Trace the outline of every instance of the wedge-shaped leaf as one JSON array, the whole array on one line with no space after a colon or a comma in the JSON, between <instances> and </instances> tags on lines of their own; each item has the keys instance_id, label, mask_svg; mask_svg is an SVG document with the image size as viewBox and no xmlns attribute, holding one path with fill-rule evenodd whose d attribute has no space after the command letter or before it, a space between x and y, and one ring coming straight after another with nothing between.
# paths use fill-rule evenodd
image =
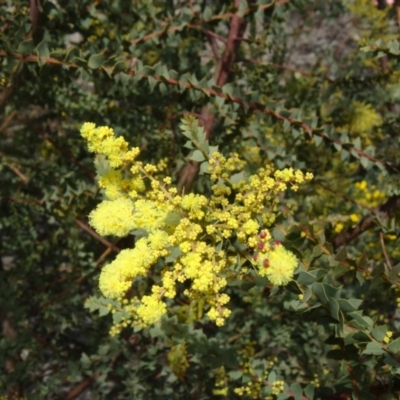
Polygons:
<instances>
[{"instance_id":1,"label":"wedge-shaped leaf","mask_svg":"<svg viewBox=\"0 0 400 400\"><path fill-rule=\"evenodd\" d=\"M156 79L151 76L148 76L148 81L150 88L151 92L153 92L154 88L157 84L158 83Z\"/></svg>"},{"instance_id":2,"label":"wedge-shaped leaf","mask_svg":"<svg viewBox=\"0 0 400 400\"><path fill-rule=\"evenodd\" d=\"M344 343L345 345L354 344L358 344L369 343L371 340L369 336L362 332L355 332L347 335L344 339Z\"/></svg>"},{"instance_id":3,"label":"wedge-shaped leaf","mask_svg":"<svg viewBox=\"0 0 400 400\"><path fill-rule=\"evenodd\" d=\"M205 158L203 153L199 150L195 150L191 156L190 159L197 162L202 162L207 158Z\"/></svg>"},{"instance_id":4,"label":"wedge-shaped leaf","mask_svg":"<svg viewBox=\"0 0 400 400\"><path fill-rule=\"evenodd\" d=\"M360 156L360 162L363 167L367 170L371 168L374 164L368 159L367 158L362 156L361 158Z\"/></svg>"},{"instance_id":5,"label":"wedge-shaped leaf","mask_svg":"<svg viewBox=\"0 0 400 400\"><path fill-rule=\"evenodd\" d=\"M22 55L27 55L32 53L34 49L34 44L32 39L28 39L19 43L17 50L18 52L24 54Z\"/></svg>"},{"instance_id":6,"label":"wedge-shaped leaf","mask_svg":"<svg viewBox=\"0 0 400 400\"><path fill-rule=\"evenodd\" d=\"M313 284L312 289L314 293L318 298L321 302L326 304L329 303L329 298L334 297L338 297L339 293L340 295L341 288L336 288L327 284L323 284L318 282Z\"/></svg>"},{"instance_id":7,"label":"wedge-shaped leaf","mask_svg":"<svg viewBox=\"0 0 400 400\"><path fill-rule=\"evenodd\" d=\"M225 85L222 88L222 92L229 95L233 95L234 89L234 85L230 83Z\"/></svg>"},{"instance_id":8,"label":"wedge-shaped leaf","mask_svg":"<svg viewBox=\"0 0 400 400\"><path fill-rule=\"evenodd\" d=\"M309 385L308 384L304 390L304 394L310 399L313 399L314 397L314 386L310 384Z\"/></svg>"},{"instance_id":9,"label":"wedge-shaped leaf","mask_svg":"<svg viewBox=\"0 0 400 400\"><path fill-rule=\"evenodd\" d=\"M110 310L107 306L100 305L102 306L99 307L99 316L104 316L108 314L109 314Z\"/></svg>"},{"instance_id":10,"label":"wedge-shaped leaf","mask_svg":"<svg viewBox=\"0 0 400 400\"><path fill-rule=\"evenodd\" d=\"M363 354L370 355L381 355L385 352L383 351L381 343L375 341L368 343L365 350L361 353Z\"/></svg>"},{"instance_id":11,"label":"wedge-shaped leaf","mask_svg":"<svg viewBox=\"0 0 400 400\"><path fill-rule=\"evenodd\" d=\"M50 56L50 52L48 46L48 44L46 40L42 40L37 46L35 50L39 58L47 58Z\"/></svg>"},{"instance_id":12,"label":"wedge-shaped leaf","mask_svg":"<svg viewBox=\"0 0 400 400\"><path fill-rule=\"evenodd\" d=\"M340 307L340 309L346 313L352 312L358 310L358 309L362 302L362 300L356 299L337 299L337 301Z\"/></svg>"},{"instance_id":13,"label":"wedge-shaped leaf","mask_svg":"<svg viewBox=\"0 0 400 400\"><path fill-rule=\"evenodd\" d=\"M380 342L383 341L384 338L388 329L387 330L387 326L383 325L383 326L376 327L373 329L371 331L372 336L378 341Z\"/></svg>"},{"instance_id":14,"label":"wedge-shaped leaf","mask_svg":"<svg viewBox=\"0 0 400 400\"><path fill-rule=\"evenodd\" d=\"M241 371L232 371L230 372L229 373L229 378L232 380L236 380L240 379L243 375L243 372Z\"/></svg>"},{"instance_id":15,"label":"wedge-shaped leaf","mask_svg":"<svg viewBox=\"0 0 400 400\"><path fill-rule=\"evenodd\" d=\"M203 153L208 155L209 153L210 147L207 141L205 141L199 144L199 150Z\"/></svg>"},{"instance_id":16,"label":"wedge-shaped leaf","mask_svg":"<svg viewBox=\"0 0 400 400\"><path fill-rule=\"evenodd\" d=\"M350 153L346 150L343 148L341 152L341 160L343 161L347 161L349 159L350 155Z\"/></svg>"},{"instance_id":17,"label":"wedge-shaped leaf","mask_svg":"<svg viewBox=\"0 0 400 400\"><path fill-rule=\"evenodd\" d=\"M332 297L330 297L329 300L329 308L331 316L336 320L339 321L340 319L339 315L340 309L338 302Z\"/></svg>"},{"instance_id":18,"label":"wedge-shaped leaf","mask_svg":"<svg viewBox=\"0 0 400 400\"><path fill-rule=\"evenodd\" d=\"M335 260L340 261L346 260L347 256L347 253L345 247L342 247L338 253L336 254L335 259Z\"/></svg>"},{"instance_id":19,"label":"wedge-shaped leaf","mask_svg":"<svg viewBox=\"0 0 400 400\"><path fill-rule=\"evenodd\" d=\"M323 251L320 245L318 245L313 248L312 257L312 259L315 259L319 257L323 252Z\"/></svg>"},{"instance_id":20,"label":"wedge-shaped leaf","mask_svg":"<svg viewBox=\"0 0 400 400\"><path fill-rule=\"evenodd\" d=\"M91 69L96 69L100 67L104 62L105 58L103 54L99 53L101 54L94 54L89 57L88 62L88 67Z\"/></svg>"},{"instance_id":21,"label":"wedge-shaped leaf","mask_svg":"<svg viewBox=\"0 0 400 400\"><path fill-rule=\"evenodd\" d=\"M314 134L314 140L317 147L322 143L323 139L321 136L317 135Z\"/></svg>"},{"instance_id":22,"label":"wedge-shaped leaf","mask_svg":"<svg viewBox=\"0 0 400 400\"><path fill-rule=\"evenodd\" d=\"M373 323L372 319L366 316L361 316L361 312L357 311L356 312L348 313L348 316L353 319L348 323L355 326L357 326L357 325L361 327L369 330L373 328ZM355 322L356 324L353 323Z\"/></svg>"},{"instance_id":23,"label":"wedge-shaped leaf","mask_svg":"<svg viewBox=\"0 0 400 400\"><path fill-rule=\"evenodd\" d=\"M164 222L170 225L178 225L182 217L179 213L172 211L170 211L167 215Z\"/></svg>"},{"instance_id":24,"label":"wedge-shaped leaf","mask_svg":"<svg viewBox=\"0 0 400 400\"><path fill-rule=\"evenodd\" d=\"M301 399L303 391L301 386L298 382L294 383L290 386L290 391L294 394L295 400Z\"/></svg>"},{"instance_id":25,"label":"wedge-shaped leaf","mask_svg":"<svg viewBox=\"0 0 400 400\"><path fill-rule=\"evenodd\" d=\"M389 343L387 347L390 352L395 354L398 355L400 354L400 338L398 338Z\"/></svg>"},{"instance_id":26,"label":"wedge-shaped leaf","mask_svg":"<svg viewBox=\"0 0 400 400\"><path fill-rule=\"evenodd\" d=\"M298 284L307 286L315 282L315 278L316 279L314 275L308 272L304 271L300 271L298 276L297 280L296 280Z\"/></svg>"},{"instance_id":27,"label":"wedge-shaped leaf","mask_svg":"<svg viewBox=\"0 0 400 400\"><path fill-rule=\"evenodd\" d=\"M199 174L202 175L205 173L210 173L210 166L208 162L206 161L201 163L200 168Z\"/></svg>"},{"instance_id":28,"label":"wedge-shaped leaf","mask_svg":"<svg viewBox=\"0 0 400 400\"><path fill-rule=\"evenodd\" d=\"M166 84L162 82L161 82L158 87L159 91L160 91L161 95L165 96L167 94L168 90L168 88Z\"/></svg>"},{"instance_id":29,"label":"wedge-shaped leaf","mask_svg":"<svg viewBox=\"0 0 400 400\"><path fill-rule=\"evenodd\" d=\"M232 184L236 184L240 182L245 179L246 175L245 175L244 171L241 171L241 172L234 174L230 177L230 181Z\"/></svg>"}]
</instances>

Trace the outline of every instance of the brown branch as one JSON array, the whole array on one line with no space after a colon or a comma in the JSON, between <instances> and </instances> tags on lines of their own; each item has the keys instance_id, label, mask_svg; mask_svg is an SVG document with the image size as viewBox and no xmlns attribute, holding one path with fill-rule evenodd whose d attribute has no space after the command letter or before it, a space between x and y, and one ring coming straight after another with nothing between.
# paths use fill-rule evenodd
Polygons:
<instances>
[{"instance_id":1,"label":"brown branch","mask_svg":"<svg viewBox=\"0 0 400 400\"><path fill-rule=\"evenodd\" d=\"M217 86L224 86L227 82L231 73L232 66L235 60L236 53L239 46L240 42L237 38L242 37L246 27L246 23L244 19L238 15L238 11L232 15L229 32L226 41L224 53L219 63L218 74L216 81ZM182 168L178 187L185 192L190 192L199 171L200 163L192 161L188 161L186 165ZM208 141L210 137L215 118L215 116L211 111L207 104L202 110L200 120L203 126ZM238 10L240 6L240 0L234 0L234 7Z\"/></svg>"},{"instance_id":2,"label":"brown branch","mask_svg":"<svg viewBox=\"0 0 400 400\"><path fill-rule=\"evenodd\" d=\"M349 147L348 143L330 137L318 128L314 128L304 122L279 114L277 111L265 108L261 103L251 103L234 96L209 88L199 88L189 82L181 82L178 80L152 75L157 82L162 82L192 90L199 90L210 96L223 98L228 101L239 104L245 108L259 111L266 115L271 115L279 121L286 121L295 126L312 135L321 137L327 141L344 147L354 155L365 158L384 167L388 170L398 173L399 169L388 162L376 158L354 147ZM0 50L0 57L8 56L25 61L34 62L38 62L38 57L34 55L25 56L16 53L12 54L8 54ZM68 63L49 57L51 58L41 58L41 62L57 65L64 65L69 67L78 68L78 65L74 63ZM212 126L211 122L206 113L202 114L200 118L202 122L208 126ZM109 67L101 67L102 70L106 71L108 75L113 74L113 69ZM141 78L145 79L149 76L139 72ZM128 72L132 76L137 72L133 70Z\"/></svg>"},{"instance_id":3,"label":"brown branch","mask_svg":"<svg viewBox=\"0 0 400 400\"><path fill-rule=\"evenodd\" d=\"M27 184L29 181L29 177L24 174L14 165L6 161L6 165L19 177L24 184ZM0 157L4 157L5 158L7 157L4 153L0 152Z\"/></svg>"},{"instance_id":4,"label":"brown branch","mask_svg":"<svg viewBox=\"0 0 400 400\"><path fill-rule=\"evenodd\" d=\"M364 232L372 228L376 223L376 217L380 217L381 219L385 219L392 215L400 206L400 196L392 196L382 205L374 210L376 215L371 215L364 218L353 228L347 231L341 233L332 240L332 244L335 249L343 245L347 244L353 240Z\"/></svg>"},{"instance_id":5,"label":"brown branch","mask_svg":"<svg viewBox=\"0 0 400 400\"><path fill-rule=\"evenodd\" d=\"M17 111L15 110L13 110L5 119L1 125L0 128L0 133L4 131L9 124L14 118L17 114Z\"/></svg>"},{"instance_id":6,"label":"brown branch","mask_svg":"<svg viewBox=\"0 0 400 400\"><path fill-rule=\"evenodd\" d=\"M87 225L83 222L76 218L75 222L78 226L93 237L104 245L110 248L114 251L119 252L120 250L119 248L107 240L103 238L99 235Z\"/></svg>"},{"instance_id":7,"label":"brown branch","mask_svg":"<svg viewBox=\"0 0 400 400\"><path fill-rule=\"evenodd\" d=\"M90 386L101 374L102 373L96 372L91 376L83 380L68 393L64 398L64 400L72 400L76 398Z\"/></svg>"}]
</instances>

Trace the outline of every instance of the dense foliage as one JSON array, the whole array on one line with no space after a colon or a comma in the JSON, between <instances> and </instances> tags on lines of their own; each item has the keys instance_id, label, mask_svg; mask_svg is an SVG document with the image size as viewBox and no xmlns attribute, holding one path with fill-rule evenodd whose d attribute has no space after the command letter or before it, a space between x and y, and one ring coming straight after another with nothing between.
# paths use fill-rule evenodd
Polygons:
<instances>
[{"instance_id":1,"label":"dense foliage","mask_svg":"<svg viewBox=\"0 0 400 400\"><path fill-rule=\"evenodd\" d=\"M0 395L5 399L143 399L238 399L396 399L400 393L400 253L399 249L400 165L399 117L400 81L400 3L388 7L385 0L339 0L323 2L304 0L243 0L35 1L4 0L0 2L0 166L1 242L0 317L3 325L0 346Z\"/></svg>"}]
</instances>

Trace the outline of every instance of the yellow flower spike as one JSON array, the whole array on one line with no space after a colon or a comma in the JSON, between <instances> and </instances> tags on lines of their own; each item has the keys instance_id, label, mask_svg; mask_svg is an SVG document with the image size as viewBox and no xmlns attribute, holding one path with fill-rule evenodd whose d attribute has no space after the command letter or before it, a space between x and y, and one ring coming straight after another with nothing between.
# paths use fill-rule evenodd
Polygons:
<instances>
[{"instance_id":1,"label":"yellow flower spike","mask_svg":"<svg viewBox=\"0 0 400 400\"><path fill-rule=\"evenodd\" d=\"M206 303L209 308L208 316L216 325L221 326L232 312L227 307L230 300L228 295L222 293L230 279L242 279L249 269L245 266L238 272L230 268L236 264L236 257L229 257L221 250L217 250L212 244L235 236L252 248L258 248L259 256L258 264L260 275L264 275L275 285L285 285L292 279L297 263L295 256L281 246L271 246L269 231L259 231L262 225L271 226L275 219L279 203L278 195L289 186L296 187L313 176L288 168L278 172L264 167L249 177L243 176L237 183L230 182L233 171L240 171L245 165L236 154L231 154L228 159L218 152L213 153L209 161L213 184L211 198L196 194L178 195L177 187L171 187L172 178L159 176L168 165L162 160L155 165L144 164L134 159L140 153L138 149L129 150L124 138L116 138L112 129L88 123L82 126L82 135L87 138L90 150L105 155L111 167L117 169L102 176L99 183L109 200L105 200L90 215L91 224L102 234L126 235L133 229L143 229L146 236L138 240L133 249L123 250L112 263L105 267L100 277L99 285L104 295L122 301L134 278L145 275L158 258L171 256L171 246L178 247L181 253L172 265L169 261L161 274L161 286L153 286L151 294L121 304L122 309L132 316L115 325L112 332L116 333L129 324L147 326L157 321L168 310L162 299L176 297L176 283L188 281L188 287L184 292L190 299ZM268 260L268 268L260 264L261 260ZM263 249L258 247L263 242Z\"/></svg>"}]
</instances>

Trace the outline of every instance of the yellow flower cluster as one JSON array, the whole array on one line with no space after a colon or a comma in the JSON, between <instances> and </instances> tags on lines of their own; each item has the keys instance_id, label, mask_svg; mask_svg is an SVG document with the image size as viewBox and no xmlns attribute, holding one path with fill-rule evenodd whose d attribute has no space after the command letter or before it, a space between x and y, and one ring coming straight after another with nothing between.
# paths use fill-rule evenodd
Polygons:
<instances>
[{"instance_id":1,"label":"yellow flower cluster","mask_svg":"<svg viewBox=\"0 0 400 400\"><path fill-rule=\"evenodd\" d=\"M383 203L387 197L385 193L381 191L374 185L368 185L366 181L362 180L354 184L354 195L353 195L356 199L357 203L363 207L371 209L376 207ZM339 221L334 224L334 232L338 234L347 226L350 224L346 224L345 221L341 222ZM361 215L354 213L344 218L348 220L353 224L358 223L361 219Z\"/></svg>"},{"instance_id":2,"label":"yellow flower cluster","mask_svg":"<svg viewBox=\"0 0 400 400\"><path fill-rule=\"evenodd\" d=\"M247 266L238 271L236 258L243 256L251 261L253 252L258 250L259 260L252 263L258 266L259 274L265 276L275 285L285 285L292 279L297 263L296 257L282 246L277 244L270 246L271 236L268 230L263 228L272 226L277 214L279 194L290 188L297 190L299 184L312 179L312 174L295 171L290 168L279 171L263 168L251 176L246 176L243 171L245 164L235 153L226 158L217 151L208 156L209 169L212 185L210 198L193 193L180 195L169 177L159 177L161 170L165 169L165 161L156 165L145 164L136 160L139 154L138 148L129 149L127 142L122 137L116 138L112 129L107 127L97 127L91 123L84 123L81 129L82 136L87 139L89 150L101 155L105 161L99 171L99 183L104 192L105 198L89 216L90 223L100 235L126 236L134 231L139 237L134 248L121 251L113 261L104 267L100 275L99 286L104 296L117 300L123 313L129 316L113 327L112 331L115 335L122 328L129 325L147 326L159 320L167 311L166 300L175 298L178 283L188 283L184 294L193 300L206 302L210 319L220 327L231 312L228 307L230 299L224 291L229 279L240 279L247 271ZM127 294L137 277L146 277L155 263L162 268L159 285L154 285L150 294L141 297L131 291ZM226 240L236 238L249 252L243 255Z\"/></svg>"},{"instance_id":3,"label":"yellow flower cluster","mask_svg":"<svg viewBox=\"0 0 400 400\"><path fill-rule=\"evenodd\" d=\"M387 344L389 343L392 338L393 334L393 332L391 331L387 331L385 336L383 340L384 343Z\"/></svg>"},{"instance_id":4,"label":"yellow flower cluster","mask_svg":"<svg viewBox=\"0 0 400 400\"><path fill-rule=\"evenodd\" d=\"M273 382L272 387L272 394L277 395L278 395L283 392L284 388L284 381L282 380L277 381Z\"/></svg>"}]
</instances>

